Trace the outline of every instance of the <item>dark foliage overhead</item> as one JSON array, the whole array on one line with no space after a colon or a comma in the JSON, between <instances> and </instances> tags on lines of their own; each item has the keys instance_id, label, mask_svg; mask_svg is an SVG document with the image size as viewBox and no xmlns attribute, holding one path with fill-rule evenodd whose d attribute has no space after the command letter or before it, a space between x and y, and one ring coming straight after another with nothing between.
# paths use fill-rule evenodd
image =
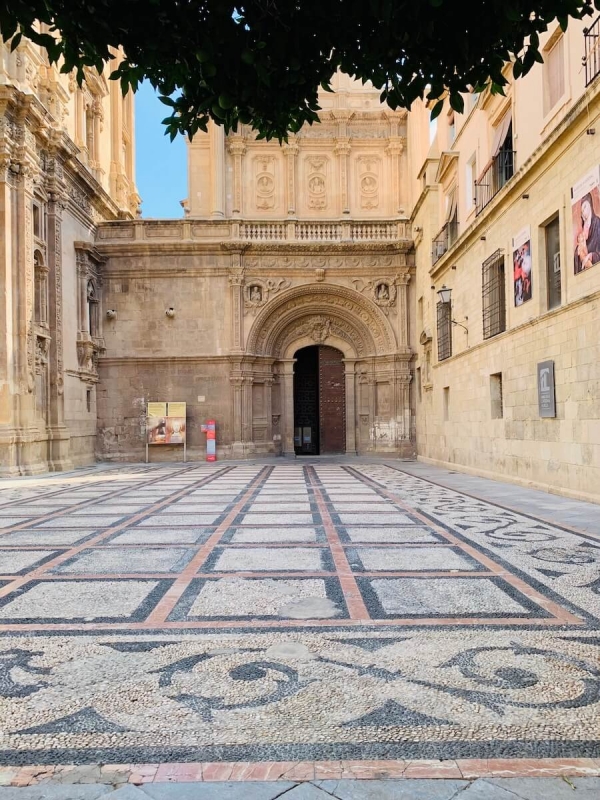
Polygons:
<instances>
[{"instance_id":1,"label":"dark foliage overhead","mask_svg":"<svg viewBox=\"0 0 600 800\"><path fill-rule=\"evenodd\" d=\"M280 138L317 118L319 85L326 88L338 68L381 89L382 97L392 108L409 107L418 96L436 100L448 91L452 107L462 110L461 93L490 84L493 91L501 91L503 65L512 58L515 77L526 73L541 56L538 36L558 20L564 29L569 19L592 15L600 0L391 0L177 0L10 0L0 3L0 30L4 39L17 46L22 35L46 47L52 62L59 62L64 72L76 69L81 80L84 66L100 68L111 56L111 48L122 47L127 56L113 76L127 89L148 78L173 112L164 122L172 138L180 131L191 136L199 129L204 130L210 117L234 131L239 122L250 124L263 136ZM42 22L51 33L40 33L35 20Z\"/></svg>"}]
</instances>

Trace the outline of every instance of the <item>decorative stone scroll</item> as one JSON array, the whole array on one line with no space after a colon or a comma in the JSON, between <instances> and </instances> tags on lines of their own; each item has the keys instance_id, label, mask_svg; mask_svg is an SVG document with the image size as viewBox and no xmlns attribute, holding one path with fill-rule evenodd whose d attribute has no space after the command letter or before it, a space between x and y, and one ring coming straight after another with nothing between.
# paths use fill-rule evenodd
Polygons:
<instances>
[{"instance_id":1,"label":"decorative stone scroll","mask_svg":"<svg viewBox=\"0 0 600 800\"><path fill-rule=\"evenodd\" d=\"M245 288L244 309L245 314L249 312L254 316L258 309L265 305L271 296L288 287L292 284L289 280L281 278L279 279L267 279L265 280L256 278L256 279L249 280Z\"/></svg>"}]
</instances>

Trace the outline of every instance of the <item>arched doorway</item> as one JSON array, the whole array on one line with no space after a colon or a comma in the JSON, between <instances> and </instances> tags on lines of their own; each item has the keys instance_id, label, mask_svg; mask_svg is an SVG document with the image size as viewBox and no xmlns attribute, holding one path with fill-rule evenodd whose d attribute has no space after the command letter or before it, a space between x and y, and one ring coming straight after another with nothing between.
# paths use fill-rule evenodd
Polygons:
<instances>
[{"instance_id":1,"label":"arched doorway","mask_svg":"<svg viewBox=\"0 0 600 800\"><path fill-rule=\"evenodd\" d=\"M324 345L313 345L299 349L295 354L293 393L294 401L294 450L297 455L311 455L345 453L346 449L346 404L344 354L336 348Z\"/></svg>"}]
</instances>

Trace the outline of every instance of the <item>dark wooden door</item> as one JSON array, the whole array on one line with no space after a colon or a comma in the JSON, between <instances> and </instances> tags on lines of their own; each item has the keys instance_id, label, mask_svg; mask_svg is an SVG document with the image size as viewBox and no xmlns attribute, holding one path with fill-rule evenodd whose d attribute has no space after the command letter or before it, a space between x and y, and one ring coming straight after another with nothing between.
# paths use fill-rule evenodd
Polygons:
<instances>
[{"instance_id":1,"label":"dark wooden door","mask_svg":"<svg viewBox=\"0 0 600 800\"><path fill-rule=\"evenodd\" d=\"M320 434L319 441L320 445L319 452L323 454L345 453L345 383L343 355L340 351L332 347L321 345L318 349L319 397L319 428Z\"/></svg>"},{"instance_id":2,"label":"dark wooden door","mask_svg":"<svg viewBox=\"0 0 600 800\"><path fill-rule=\"evenodd\" d=\"M294 447L296 455L317 455L319 451L319 355L317 346L309 346L298 351L295 355L296 362L294 368Z\"/></svg>"}]
</instances>

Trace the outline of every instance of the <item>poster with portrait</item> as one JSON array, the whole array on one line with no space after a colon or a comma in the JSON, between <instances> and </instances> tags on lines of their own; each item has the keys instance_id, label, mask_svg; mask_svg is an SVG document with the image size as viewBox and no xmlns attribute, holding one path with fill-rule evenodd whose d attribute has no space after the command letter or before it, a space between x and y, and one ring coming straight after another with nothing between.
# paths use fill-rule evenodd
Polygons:
<instances>
[{"instance_id":1,"label":"poster with portrait","mask_svg":"<svg viewBox=\"0 0 600 800\"><path fill-rule=\"evenodd\" d=\"M147 420L146 424L147 440L149 445L178 444L184 444L186 435L186 404L179 402L149 402L147 406Z\"/></svg>"},{"instance_id":2,"label":"poster with portrait","mask_svg":"<svg viewBox=\"0 0 600 800\"><path fill-rule=\"evenodd\" d=\"M532 299L532 269L531 246L531 233L530 226L526 226L512 239L514 302L515 306L520 306Z\"/></svg>"},{"instance_id":3,"label":"poster with portrait","mask_svg":"<svg viewBox=\"0 0 600 800\"><path fill-rule=\"evenodd\" d=\"M571 189L571 197L573 232L574 274L578 274L600 263L600 166L597 166L578 181Z\"/></svg>"}]
</instances>

